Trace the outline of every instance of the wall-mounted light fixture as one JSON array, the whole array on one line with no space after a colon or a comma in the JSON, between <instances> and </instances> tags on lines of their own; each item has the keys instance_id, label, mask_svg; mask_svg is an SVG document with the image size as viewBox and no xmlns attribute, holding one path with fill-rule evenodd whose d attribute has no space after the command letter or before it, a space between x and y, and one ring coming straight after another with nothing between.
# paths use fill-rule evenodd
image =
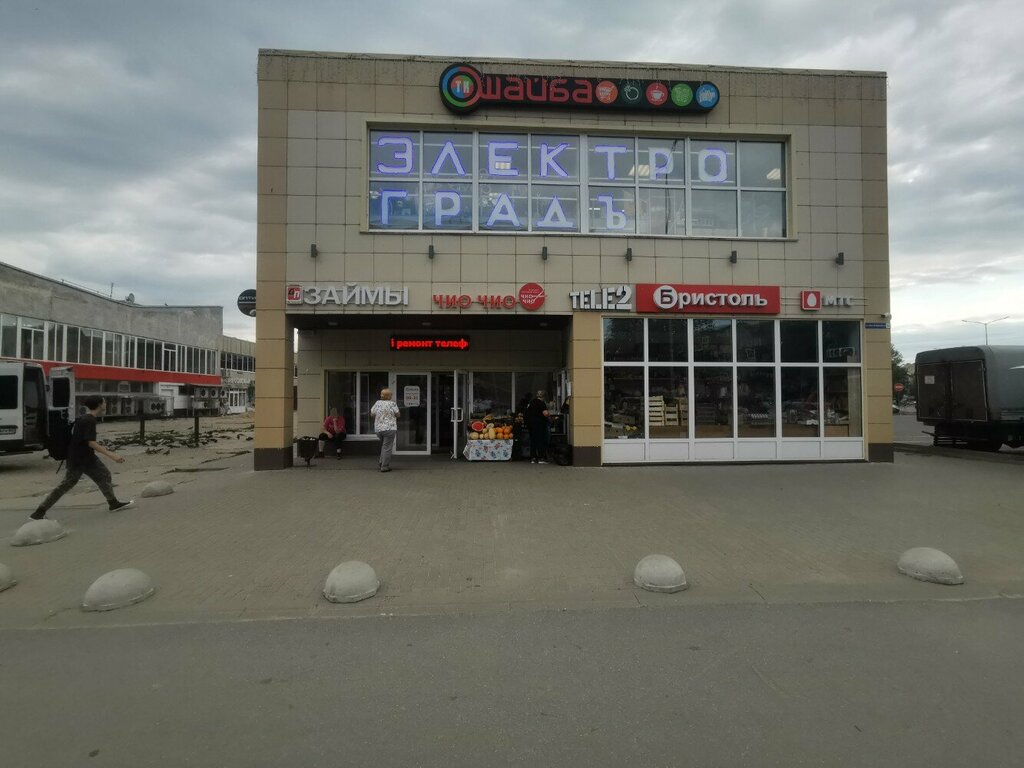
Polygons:
<instances>
[{"instance_id":1,"label":"wall-mounted light fixture","mask_svg":"<svg viewBox=\"0 0 1024 768\"><path fill-rule=\"evenodd\" d=\"M845 261L844 252L839 252L835 259L835 263L840 266L844 265Z\"/></svg>"},{"instance_id":2,"label":"wall-mounted light fixture","mask_svg":"<svg viewBox=\"0 0 1024 768\"><path fill-rule=\"evenodd\" d=\"M318 255L318 249L315 243L310 245L310 254L311 258L316 258Z\"/></svg>"},{"instance_id":3,"label":"wall-mounted light fixture","mask_svg":"<svg viewBox=\"0 0 1024 768\"><path fill-rule=\"evenodd\" d=\"M434 259L435 254L435 250L433 244L429 244L431 245L428 245L428 249L427 254L429 259Z\"/></svg>"},{"instance_id":4,"label":"wall-mounted light fixture","mask_svg":"<svg viewBox=\"0 0 1024 768\"><path fill-rule=\"evenodd\" d=\"M541 255L542 259L546 261L548 258L548 250L547 246L543 246L541 251Z\"/></svg>"},{"instance_id":5,"label":"wall-mounted light fixture","mask_svg":"<svg viewBox=\"0 0 1024 768\"><path fill-rule=\"evenodd\" d=\"M729 257L730 264L736 264L738 261L738 255L736 250L732 250Z\"/></svg>"},{"instance_id":6,"label":"wall-mounted light fixture","mask_svg":"<svg viewBox=\"0 0 1024 768\"><path fill-rule=\"evenodd\" d=\"M625 259L627 262L631 262L633 256L631 246L626 249L625 255Z\"/></svg>"}]
</instances>

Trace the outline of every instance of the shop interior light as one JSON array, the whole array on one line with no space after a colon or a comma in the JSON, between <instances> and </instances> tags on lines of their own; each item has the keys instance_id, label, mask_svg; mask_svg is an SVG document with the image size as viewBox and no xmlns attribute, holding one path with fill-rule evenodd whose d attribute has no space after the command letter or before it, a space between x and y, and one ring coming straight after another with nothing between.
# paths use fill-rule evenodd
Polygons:
<instances>
[{"instance_id":1,"label":"shop interior light","mask_svg":"<svg viewBox=\"0 0 1024 768\"><path fill-rule=\"evenodd\" d=\"M625 259L628 263L632 261L632 249L633 248L629 247L626 250L625 255Z\"/></svg>"},{"instance_id":2,"label":"shop interior light","mask_svg":"<svg viewBox=\"0 0 1024 768\"><path fill-rule=\"evenodd\" d=\"M839 252L835 259L835 263L840 266L844 265L845 261L844 252Z\"/></svg>"},{"instance_id":3,"label":"shop interior light","mask_svg":"<svg viewBox=\"0 0 1024 768\"><path fill-rule=\"evenodd\" d=\"M730 264L736 264L738 261L738 255L736 250L732 250L729 257Z\"/></svg>"},{"instance_id":4,"label":"shop interior light","mask_svg":"<svg viewBox=\"0 0 1024 768\"><path fill-rule=\"evenodd\" d=\"M318 254L318 250L316 244L314 243L310 245L310 254L311 258L316 258Z\"/></svg>"},{"instance_id":5,"label":"shop interior light","mask_svg":"<svg viewBox=\"0 0 1024 768\"><path fill-rule=\"evenodd\" d=\"M541 255L542 259L546 261L548 258L548 250L547 246L543 246L541 251Z\"/></svg>"},{"instance_id":6,"label":"shop interior light","mask_svg":"<svg viewBox=\"0 0 1024 768\"><path fill-rule=\"evenodd\" d=\"M428 246L428 250L427 254L429 259L434 259L435 254L435 250L433 245L432 244Z\"/></svg>"}]
</instances>

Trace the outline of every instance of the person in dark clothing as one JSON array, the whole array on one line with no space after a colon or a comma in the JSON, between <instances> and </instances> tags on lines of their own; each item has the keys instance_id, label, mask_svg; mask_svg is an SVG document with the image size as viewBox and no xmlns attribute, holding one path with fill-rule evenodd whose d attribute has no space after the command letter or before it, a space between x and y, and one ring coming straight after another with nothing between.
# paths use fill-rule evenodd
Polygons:
<instances>
[{"instance_id":1,"label":"person in dark clothing","mask_svg":"<svg viewBox=\"0 0 1024 768\"><path fill-rule=\"evenodd\" d=\"M531 457L531 463L547 464L547 450L549 431L549 413L547 405L544 399L544 391L538 391L535 398L531 400L526 409L525 416L526 425L530 435Z\"/></svg>"},{"instance_id":2,"label":"person in dark clothing","mask_svg":"<svg viewBox=\"0 0 1024 768\"><path fill-rule=\"evenodd\" d=\"M35 520L43 519L50 508L66 493L77 484L83 474L91 478L97 485L108 502L110 511L116 511L135 504L133 499L123 503L114 495L111 473L97 456L98 451L118 464L126 461L122 456L110 451L97 442L97 418L102 416L106 410L106 403L103 397L93 395L86 397L83 402L89 412L75 421L66 462L67 467L64 479L45 499L30 517Z\"/></svg>"}]
</instances>

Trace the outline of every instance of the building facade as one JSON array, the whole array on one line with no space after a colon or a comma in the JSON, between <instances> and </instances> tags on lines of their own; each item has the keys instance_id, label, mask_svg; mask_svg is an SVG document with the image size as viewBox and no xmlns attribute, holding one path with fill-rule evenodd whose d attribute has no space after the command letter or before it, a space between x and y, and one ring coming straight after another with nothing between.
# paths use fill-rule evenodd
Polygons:
<instances>
[{"instance_id":1,"label":"building facade","mask_svg":"<svg viewBox=\"0 0 1024 768\"><path fill-rule=\"evenodd\" d=\"M539 390L565 418L576 464L713 461L892 460L885 73L482 59L467 63L447 59L264 50L259 56L256 468L290 467L294 434L315 434L328 407L338 406L347 417L350 443L372 451L375 438L366 411L386 385L405 409L398 446L404 453L458 452L473 418L514 414L526 396ZM292 424L292 370L298 373L298 411Z\"/></svg>"},{"instance_id":2,"label":"building facade","mask_svg":"<svg viewBox=\"0 0 1024 768\"><path fill-rule=\"evenodd\" d=\"M128 300L119 300L0 263L0 359L40 362L47 371L56 366L73 368L75 375L76 398L100 393L108 400L108 416L135 416L142 410L153 417L193 412L216 413L228 410L233 401L245 408L251 397L255 366L255 343L222 336L222 308L209 306L142 306ZM224 363L240 366L240 370L221 370Z\"/></svg>"}]
</instances>

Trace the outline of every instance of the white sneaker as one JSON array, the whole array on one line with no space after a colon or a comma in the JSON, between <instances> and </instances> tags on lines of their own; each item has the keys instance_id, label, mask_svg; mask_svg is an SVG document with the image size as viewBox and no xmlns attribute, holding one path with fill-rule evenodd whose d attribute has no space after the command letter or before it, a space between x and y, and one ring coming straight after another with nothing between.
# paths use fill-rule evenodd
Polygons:
<instances>
[{"instance_id":1,"label":"white sneaker","mask_svg":"<svg viewBox=\"0 0 1024 768\"><path fill-rule=\"evenodd\" d=\"M548 464L549 462L545 460L540 460L536 463L541 464Z\"/></svg>"}]
</instances>

